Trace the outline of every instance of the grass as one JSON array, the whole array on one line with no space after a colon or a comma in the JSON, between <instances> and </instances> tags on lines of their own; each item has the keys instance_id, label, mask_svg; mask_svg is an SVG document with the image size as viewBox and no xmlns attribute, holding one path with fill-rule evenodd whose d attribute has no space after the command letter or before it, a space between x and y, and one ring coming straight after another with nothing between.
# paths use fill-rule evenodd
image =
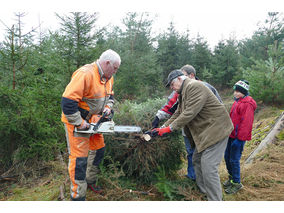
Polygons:
<instances>
[{"instance_id":1,"label":"grass","mask_svg":"<svg viewBox=\"0 0 284 213\"><path fill-rule=\"evenodd\" d=\"M261 108L255 116L255 120L253 130L253 137L251 141L246 143L241 160L241 177L244 188L234 195L223 194L226 201L284 201L284 135L283 129L276 140L260 153L257 156L255 160L249 167L245 167L243 163L252 151L256 148L259 143L267 134L274 123L275 119L282 111L274 107L260 106ZM164 174L160 173L160 180L159 184L147 186L137 186L134 181L124 177L121 171L115 169L102 175L100 179L100 183L105 190L103 195L95 194L91 191L87 190L87 200L92 201L151 201L170 200L201 201L205 200L204 196L198 190L196 184L183 177L186 172L186 160L182 168L172 180ZM4 182L0 183L1 190L0 193L0 200L5 201L54 201L59 200L60 191L60 187L64 187L64 194L65 200L69 200L70 195L69 188L70 183L66 171L66 167L57 161L42 165L49 168L39 173L35 172L31 175L22 175L18 182ZM220 174L221 182L225 181L228 175L226 170L224 161L223 160L219 168Z\"/></svg>"},{"instance_id":2,"label":"grass","mask_svg":"<svg viewBox=\"0 0 284 213\"><path fill-rule=\"evenodd\" d=\"M276 118L280 115L282 111L273 107L263 107L255 116L255 120L253 128L252 140L246 143L242 156L241 163L241 177L244 188L235 195L228 195L224 194L224 199L230 201L284 201L284 164L283 166L284 158L284 141L281 136L283 133L283 129L280 133L277 139L264 150L259 153L253 163L245 167L244 162L253 150L258 146L261 141L267 135L274 124ZM220 167L220 174L221 182L223 182L227 179L228 175L226 170L224 160Z\"/></svg>"},{"instance_id":3,"label":"grass","mask_svg":"<svg viewBox=\"0 0 284 213\"><path fill-rule=\"evenodd\" d=\"M18 178L18 182L10 184L11 183L4 183L0 184L3 190L1 190L0 195L0 200L15 201L45 201L58 200L60 192L60 186L64 185L66 181L66 173L63 166L58 162L48 162L41 165L42 168L47 168L38 171L36 168L40 167L38 163L35 168L31 172L27 174L23 174ZM28 167L31 171L30 165L28 166L23 166L22 170L26 171Z\"/></svg>"},{"instance_id":4,"label":"grass","mask_svg":"<svg viewBox=\"0 0 284 213\"><path fill-rule=\"evenodd\" d=\"M244 187L241 191L234 195L224 195L225 200L229 200L234 201L234 200L251 201L284 201L284 164L283 166L284 159L284 140L278 141L268 146L268 148L261 152L253 163L253 164L248 167L242 165L241 170L242 183ZM224 166L223 164L221 171L221 178L224 182L227 177Z\"/></svg>"}]
</instances>

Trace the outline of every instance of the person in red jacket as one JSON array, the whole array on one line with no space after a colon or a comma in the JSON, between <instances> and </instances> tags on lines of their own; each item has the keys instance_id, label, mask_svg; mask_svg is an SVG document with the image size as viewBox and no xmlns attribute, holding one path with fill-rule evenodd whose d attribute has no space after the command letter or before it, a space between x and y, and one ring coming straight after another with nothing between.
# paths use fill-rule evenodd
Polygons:
<instances>
[{"instance_id":1,"label":"person in red jacket","mask_svg":"<svg viewBox=\"0 0 284 213\"><path fill-rule=\"evenodd\" d=\"M239 191L243 186L240 180L240 161L245 142L251 140L251 135L254 118L254 112L256 109L257 105L253 98L248 94L249 88L249 83L245 80L239 80L234 86L234 97L235 101L232 106L230 112L230 116L234 126L234 129L229 137L228 143L225 152L225 157L226 167L228 171L229 175L229 180L223 183L225 193L229 194L233 194Z\"/></svg>"}]
</instances>

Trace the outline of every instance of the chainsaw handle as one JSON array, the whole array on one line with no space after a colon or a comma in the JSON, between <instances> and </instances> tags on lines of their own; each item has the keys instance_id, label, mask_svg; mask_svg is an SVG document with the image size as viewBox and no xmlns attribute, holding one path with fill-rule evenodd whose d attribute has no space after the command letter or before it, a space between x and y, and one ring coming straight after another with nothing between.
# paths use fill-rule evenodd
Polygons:
<instances>
[{"instance_id":1,"label":"chainsaw handle","mask_svg":"<svg viewBox=\"0 0 284 213\"><path fill-rule=\"evenodd\" d=\"M108 117L107 111L106 113L105 111L102 116L99 120L94 126L93 124L93 130L96 131L101 123L103 122L110 121L112 118L114 114L114 112L112 109L111 112Z\"/></svg>"}]
</instances>

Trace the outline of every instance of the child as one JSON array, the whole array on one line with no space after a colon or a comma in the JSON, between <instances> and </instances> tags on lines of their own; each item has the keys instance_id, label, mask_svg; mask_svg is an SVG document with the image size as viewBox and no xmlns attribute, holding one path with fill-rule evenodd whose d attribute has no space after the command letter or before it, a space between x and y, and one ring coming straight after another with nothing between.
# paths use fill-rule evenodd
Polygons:
<instances>
[{"instance_id":1,"label":"child","mask_svg":"<svg viewBox=\"0 0 284 213\"><path fill-rule=\"evenodd\" d=\"M232 106L230 113L231 119L234 125L234 129L229 137L228 143L225 152L225 159L226 165L229 175L229 180L223 183L226 194L233 194L239 191L243 186L240 180L240 161L243 149L246 141L251 139L251 135L254 117L254 112L257 106L257 105L253 98L248 94L249 88L249 83L245 80L239 80L234 86L234 97L235 101Z\"/></svg>"}]
</instances>

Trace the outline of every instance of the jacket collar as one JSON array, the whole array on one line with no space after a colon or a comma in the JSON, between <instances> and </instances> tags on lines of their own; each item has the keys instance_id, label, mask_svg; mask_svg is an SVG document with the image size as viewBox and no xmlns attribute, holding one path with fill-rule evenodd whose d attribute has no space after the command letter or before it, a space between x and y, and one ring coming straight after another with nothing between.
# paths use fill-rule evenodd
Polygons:
<instances>
[{"instance_id":1,"label":"jacket collar","mask_svg":"<svg viewBox=\"0 0 284 213\"><path fill-rule=\"evenodd\" d=\"M183 89L185 85L185 83L186 85L188 81L190 81L189 77L188 79L187 77L185 80L184 79L180 88L177 92L179 93L177 94L181 94Z\"/></svg>"},{"instance_id":2,"label":"jacket collar","mask_svg":"<svg viewBox=\"0 0 284 213\"><path fill-rule=\"evenodd\" d=\"M99 60L98 60L95 62L98 68L98 70L100 77L101 82L106 82L110 79L105 79L107 78L103 77L104 73L99 63Z\"/></svg>"},{"instance_id":3,"label":"jacket collar","mask_svg":"<svg viewBox=\"0 0 284 213\"><path fill-rule=\"evenodd\" d=\"M240 98L235 98L234 96L234 100L238 102L239 101L241 101L247 97L249 96L247 95L245 96L244 96Z\"/></svg>"},{"instance_id":4,"label":"jacket collar","mask_svg":"<svg viewBox=\"0 0 284 213\"><path fill-rule=\"evenodd\" d=\"M98 68L98 71L100 75L101 81L103 77L103 73L104 74L102 69L100 65L98 60L95 62Z\"/></svg>"}]
</instances>

